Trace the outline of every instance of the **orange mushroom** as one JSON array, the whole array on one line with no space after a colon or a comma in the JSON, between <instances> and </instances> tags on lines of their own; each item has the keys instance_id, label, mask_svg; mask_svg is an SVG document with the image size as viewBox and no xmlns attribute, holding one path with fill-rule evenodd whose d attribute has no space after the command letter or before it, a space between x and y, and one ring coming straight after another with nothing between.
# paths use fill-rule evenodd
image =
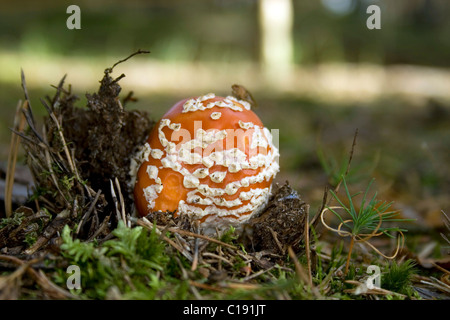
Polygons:
<instances>
[{"instance_id":1,"label":"orange mushroom","mask_svg":"<svg viewBox=\"0 0 450 320\"><path fill-rule=\"evenodd\" d=\"M195 98L182 100L177 103L167 112L153 129L146 143L140 152L141 163L137 172L134 193L136 207L141 217L155 211L175 211L175 217L179 214L188 214L199 220L202 226L212 225L217 226L241 223L263 208L269 197L273 178L279 170L278 159L279 153L272 141L272 135L254 112L250 110L250 103L231 97L216 97L213 93Z\"/></svg>"}]
</instances>

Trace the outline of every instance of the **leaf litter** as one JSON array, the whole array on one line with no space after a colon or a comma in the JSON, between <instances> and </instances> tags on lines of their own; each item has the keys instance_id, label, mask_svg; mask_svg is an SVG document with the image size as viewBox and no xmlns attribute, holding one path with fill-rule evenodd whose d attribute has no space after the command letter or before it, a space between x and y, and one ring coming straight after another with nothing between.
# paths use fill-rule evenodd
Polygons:
<instances>
[{"instance_id":1,"label":"leaf litter","mask_svg":"<svg viewBox=\"0 0 450 320\"><path fill-rule=\"evenodd\" d=\"M119 82L125 75L114 78L110 76L117 65L136 55L149 52L140 50L105 70L98 92L87 95L87 108L76 107L78 97L72 93L72 86L65 87L65 76L55 88L56 92L52 98L40 99L47 112L40 129L34 116L23 72L21 81L26 101L19 103L13 134L12 150L17 150L19 143L25 151L26 163L33 177L34 193L25 203L16 204L14 212L9 211L0 226L0 298L5 299L203 299L241 298L252 299L312 299L323 298L340 299L344 293L355 295L356 289L347 288L352 284L360 285L364 275L348 279L338 272L342 267L335 255L322 249L317 231L318 217L327 205L329 187L325 189L322 207L311 220L309 214L309 206L287 182L283 186L276 185L265 209L246 223L240 232L232 228L212 236L202 235L195 221L184 215L175 217L169 213L154 212L143 218L137 218L134 209L129 167L133 155L144 142L155 123L145 111L127 110L128 104L136 99L131 92L120 100L121 89ZM421 277L420 281L422 297L426 297L430 288L445 297L448 284L435 278ZM67 289L66 268L73 263L81 267L82 290ZM231 93L256 105L252 96L243 86L233 85ZM388 290L365 291L365 296L378 297L395 294ZM8 168L14 172L16 157L11 155ZM5 190L11 192L14 181L10 178ZM400 292L397 297L406 298ZM350 160L353 154L354 140Z\"/></svg>"}]
</instances>

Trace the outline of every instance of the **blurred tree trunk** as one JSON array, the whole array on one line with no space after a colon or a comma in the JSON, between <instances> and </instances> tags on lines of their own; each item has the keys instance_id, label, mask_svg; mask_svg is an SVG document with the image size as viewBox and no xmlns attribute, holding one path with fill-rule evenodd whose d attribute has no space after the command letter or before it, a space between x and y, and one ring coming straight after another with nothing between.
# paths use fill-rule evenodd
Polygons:
<instances>
[{"instance_id":1,"label":"blurred tree trunk","mask_svg":"<svg viewBox=\"0 0 450 320\"><path fill-rule=\"evenodd\" d=\"M292 0L261 0L259 3L259 17L261 32L261 60L262 66L269 81L281 85L289 80L293 63L293 40L292 36L293 22L294 17Z\"/></svg>"}]
</instances>

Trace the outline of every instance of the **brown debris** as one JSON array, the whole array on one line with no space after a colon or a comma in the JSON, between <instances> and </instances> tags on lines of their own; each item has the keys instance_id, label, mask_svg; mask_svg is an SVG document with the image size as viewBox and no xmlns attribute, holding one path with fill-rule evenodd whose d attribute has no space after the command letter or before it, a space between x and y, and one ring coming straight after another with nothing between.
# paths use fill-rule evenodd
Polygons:
<instances>
[{"instance_id":1,"label":"brown debris","mask_svg":"<svg viewBox=\"0 0 450 320\"><path fill-rule=\"evenodd\" d=\"M30 280L36 283L41 289L42 298L59 300L64 299L76 299L78 298L64 289L56 285L51 281L49 280L42 270L36 271L33 267L34 264L38 263L41 259L36 259L25 261L15 257L6 255L0 255L0 261L5 261L10 262L18 267L14 272L6 276L0 276L0 299L6 299L11 300L20 298L20 292L22 289L22 283ZM24 279L26 275L26 279Z\"/></svg>"},{"instance_id":2,"label":"brown debris","mask_svg":"<svg viewBox=\"0 0 450 320\"><path fill-rule=\"evenodd\" d=\"M50 218L48 214L41 210L35 213L34 214L33 210L27 207L20 207L15 211L16 215L23 217L19 225L9 224L0 229L0 249L6 247L12 248L16 247L23 247L26 236L30 233L37 230L39 228L38 223L45 224L49 222Z\"/></svg>"},{"instance_id":3,"label":"brown debris","mask_svg":"<svg viewBox=\"0 0 450 320\"><path fill-rule=\"evenodd\" d=\"M122 212L130 213L132 206L132 190L128 189L130 158L138 146L144 142L153 124L146 113L133 110L129 111L125 110L119 98L121 88L118 82L124 75L112 79L111 74L115 66L137 54L146 52L140 50L127 58L106 69L97 94L87 94L88 102L87 108L79 108L75 104L78 99L72 92L69 84L67 90L64 85L65 77L55 86L56 92L52 98L40 99L48 113L40 129L35 120L26 85L24 73L22 73L22 83L25 99L16 116L26 120L27 128L16 127L12 130L19 138L25 153L27 165L33 179L35 190L34 195L27 202L27 208L17 224L10 223L0 229L0 249L7 249L21 246L26 249L26 238L33 232L37 233L34 245L23 252L30 255L44 248L49 244L57 243L54 238L59 236L59 232L65 224L78 225L76 237L90 240L108 235L117 222L116 215L110 213L119 208L111 193L110 184L114 179ZM123 102L135 101L134 95L128 94ZM16 210L14 218L19 219L17 215L21 210Z\"/></svg>"},{"instance_id":4,"label":"brown debris","mask_svg":"<svg viewBox=\"0 0 450 320\"><path fill-rule=\"evenodd\" d=\"M281 187L277 185L275 190L264 212L260 215L250 220L242 229L236 229L234 236L237 244L244 243L245 250L240 246L221 241L228 230L217 230L216 236L206 236L198 233L198 227L195 220L186 215L182 215L175 217L169 212L155 212L135 221L139 225L150 230L156 229L162 240L168 243L174 250L179 252L191 262L191 269L186 271L186 278L195 270L204 275L206 282L201 286L197 283L190 283L196 288L215 288L214 290L228 290L235 285L252 286L253 289L260 286L253 282L266 274L276 266L289 272L296 272L283 266L288 255L288 249L299 254L303 240L308 205L300 199L299 195L287 183ZM240 279L239 283L234 283L234 279ZM242 267L236 269L237 264ZM172 234L170 238L165 235Z\"/></svg>"},{"instance_id":5,"label":"brown debris","mask_svg":"<svg viewBox=\"0 0 450 320\"><path fill-rule=\"evenodd\" d=\"M108 68L105 72L97 93L86 95L88 100L87 109L74 108L71 103L61 103L61 110L62 126L64 130L64 135L76 146L74 158L78 160L82 177L90 182L93 188L105 190L109 189L110 179L118 178L122 188L128 196L124 198L127 204L127 209L131 209L131 191L125 183L130 180L129 171L130 158L136 151L136 147L144 143L154 123L145 112L136 110L126 111L119 98L121 88L117 82L125 75L113 79L110 75L112 68ZM125 101L132 100L128 97Z\"/></svg>"},{"instance_id":6,"label":"brown debris","mask_svg":"<svg viewBox=\"0 0 450 320\"><path fill-rule=\"evenodd\" d=\"M297 253L301 247L301 241L304 235L304 228L308 205L300 197L296 191L291 188L287 182L282 187L276 186L276 190L273 193L265 210L258 216L249 220L244 227L243 242L249 250L256 252L266 250L278 254L285 255L289 246Z\"/></svg>"}]
</instances>

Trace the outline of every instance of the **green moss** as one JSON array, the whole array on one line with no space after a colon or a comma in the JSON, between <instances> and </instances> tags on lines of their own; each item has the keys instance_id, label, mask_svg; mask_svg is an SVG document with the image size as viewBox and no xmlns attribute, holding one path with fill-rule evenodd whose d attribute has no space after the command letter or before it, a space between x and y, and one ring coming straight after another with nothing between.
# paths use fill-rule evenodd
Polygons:
<instances>
[{"instance_id":1,"label":"green moss","mask_svg":"<svg viewBox=\"0 0 450 320\"><path fill-rule=\"evenodd\" d=\"M11 227L19 226L22 222L24 218L24 214L22 213L14 213L11 217L7 218L4 218L0 219L0 229L1 229L8 226Z\"/></svg>"},{"instance_id":2,"label":"green moss","mask_svg":"<svg viewBox=\"0 0 450 320\"><path fill-rule=\"evenodd\" d=\"M382 288L395 292L403 294L411 297L414 293L411 283L412 276L416 273L415 264L414 260L408 260L404 262L399 264L395 261L393 261L386 266L383 274L381 279L382 283Z\"/></svg>"},{"instance_id":3,"label":"green moss","mask_svg":"<svg viewBox=\"0 0 450 320\"><path fill-rule=\"evenodd\" d=\"M31 232L26 234L24 242L26 243L28 247L31 247L36 241L38 237L38 233L37 231L33 231Z\"/></svg>"},{"instance_id":4,"label":"green moss","mask_svg":"<svg viewBox=\"0 0 450 320\"><path fill-rule=\"evenodd\" d=\"M234 243L237 239L238 235L237 237L235 228L233 226L229 226L231 227L225 232L221 235L220 240L223 242L230 244L234 244Z\"/></svg>"},{"instance_id":5,"label":"green moss","mask_svg":"<svg viewBox=\"0 0 450 320\"><path fill-rule=\"evenodd\" d=\"M68 225L64 229L62 235L63 243L61 247L63 256L67 259L69 263L80 267L81 279L81 289L79 293L80 297L88 299L105 299L112 291L118 292L123 299L172 299L185 297L187 292L186 285L176 277L178 270L174 265L169 265L169 259L165 252L165 246L154 232L150 232L141 227L129 228L120 222L118 228L113 231L114 239L104 242L100 247L91 242L82 242L78 239L73 240ZM68 275L61 271L56 278L57 283L64 284Z\"/></svg>"}]
</instances>

